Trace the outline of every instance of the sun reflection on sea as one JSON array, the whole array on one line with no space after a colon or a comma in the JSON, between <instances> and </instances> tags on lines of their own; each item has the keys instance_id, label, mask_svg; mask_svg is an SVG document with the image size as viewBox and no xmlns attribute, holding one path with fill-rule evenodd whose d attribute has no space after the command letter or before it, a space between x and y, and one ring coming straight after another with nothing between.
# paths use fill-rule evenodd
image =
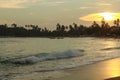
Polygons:
<instances>
[{"instance_id":1,"label":"sun reflection on sea","mask_svg":"<svg viewBox=\"0 0 120 80\"><path fill-rule=\"evenodd\" d=\"M117 43L113 41L106 41L102 43L105 45L104 48L113 48L117 46Z\"/></svg>"},{"instance_id":2,"label":"sun reflection on sea","mask_svg":"<svg viewBox=\"0 0 120 80\"><path fill-rule=\"evenodd\" d=\"M118 59L114 60L112 60L107 63L103 66L105 71L104 70L105 74L106 75L110 77L116 77L120 76L120 60ZM119 53L116 51L120 49L116 49L118 48L117 42L113 41L115 40L109 40L111 41L107 41L103 42L104 46L105 44L104 49L106 49L106 53L109 53L107 54L112 53L114 54L115 52Z\"/></svg>"},{"instance_id":3,"label":"sun reflection on sea","mask_svg":"<svg viewBox=\"0 0 120 80\"><path fill-rule=\"evenodd\" d=\"M113 60L111 61L107 64L106 65L105 67L104 65L105 69L103 70L107 70L105 72L108 76L113 77L115 77L120 76L120 62L116 60Z\"/></svg>"}]
</instances>

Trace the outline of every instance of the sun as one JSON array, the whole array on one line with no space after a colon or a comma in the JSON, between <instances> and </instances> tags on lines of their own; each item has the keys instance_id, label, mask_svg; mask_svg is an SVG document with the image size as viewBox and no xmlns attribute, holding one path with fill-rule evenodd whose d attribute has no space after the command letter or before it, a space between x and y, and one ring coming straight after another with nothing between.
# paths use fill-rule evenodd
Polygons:
<instances>
[{"instance_id":1,"label":"sun","mask_svg":"<svg viewBox=\"0 0 120 80\"><path fill-rule=\"evenodd\" d=\"M106 12L102 12L100 13L95 13L86 15L79 18L80 20L87 21L98 21L99 22L104 18L105 21L111 22L115 20L120 19L120 13Z\"/></svg>"},{"instance_id":2,"label":"sun","mask_svg":"<svg viewBox=\"0 0 120 80\"><path fill-rule=\"evenodd\" d=\"M99 13L101 14L99 15L107 21L111 21L115 19L115 17L114 13L106 12L102 13Z\"/></svg>"}]
</instances>

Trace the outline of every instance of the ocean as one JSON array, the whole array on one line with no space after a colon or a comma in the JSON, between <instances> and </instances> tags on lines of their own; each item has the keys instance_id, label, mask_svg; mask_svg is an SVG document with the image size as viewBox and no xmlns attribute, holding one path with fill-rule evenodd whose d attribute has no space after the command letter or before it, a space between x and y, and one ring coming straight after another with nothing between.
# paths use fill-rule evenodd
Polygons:
<instances>
[{"instance_id":1,"label":"ocean","mask_svg":"<svg viewBox=\"0 0 120 80\"><path fill-rule=\"evenodd\" d=\"M52 80L65 76L69 75L70 73L65 72L66 69L70 69L78 67L96 63L102 61L111 59L115 58L120 57L120 39L106 38L101 38L87 37L83 37L81 38L54 38L56 39L48 38L0 38L0 80Z\"/></svg>"}]
</instances>

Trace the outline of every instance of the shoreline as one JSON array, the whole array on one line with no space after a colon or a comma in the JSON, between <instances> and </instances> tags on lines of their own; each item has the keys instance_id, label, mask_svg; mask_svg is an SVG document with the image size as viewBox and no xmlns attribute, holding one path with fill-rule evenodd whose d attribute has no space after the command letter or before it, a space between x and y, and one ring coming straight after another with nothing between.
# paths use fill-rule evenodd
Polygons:
<instances>
[{"instance_id":1,"label":"shoreline","mask_svg":"<svg viewBox=\"0 0 120 80\"><path fill-rule=\"evenodd\" d=\"M66 72L71 74L67 76L65 76L54 80L120 80L120 67L119 69L120 65L120 56L119 58L115 58L110 60L103 61L96 63L88 65L82 66L77 68L64 70Z\"/></svg>"},{"instance_id":2,"label":"shoreline","mask_svg":"<svg viewBox=\"0 0 120 80\"><path fill-rule=\"evenodd\" d=\"M116 37L110 36L111 37L105 36L77 36L79 37L75 36L65 36L67 37L63 36L64 37L60 36L56 37L52 36L40 37L36 37L38 36L34 37L30 36L24 37L10 36L0 36L0 38L43 38L54 39L58 39L71 38L90 38L88 37L95 38L102 38L100 39L104 38L102 39L106 38L110 39L108 38L115 39L120 39L120 36Z\"/></svg>"}]
</instances>

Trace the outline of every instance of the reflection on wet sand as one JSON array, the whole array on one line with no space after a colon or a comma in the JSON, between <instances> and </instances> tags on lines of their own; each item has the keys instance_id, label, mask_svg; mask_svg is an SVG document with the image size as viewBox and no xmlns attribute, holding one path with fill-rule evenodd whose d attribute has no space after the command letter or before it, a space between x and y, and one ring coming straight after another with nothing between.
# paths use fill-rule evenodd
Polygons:
<instances>
[{"instance_id":1,"label":"reflection on wet sand","mask_svg":"<svg viewBox=\"0 0 120 80\"><path fill-rule=\"evenodd\" d=\"M116 77L120 76L120 61L113 60L111 61L110 62L105 65L107 66L104 66L104 69L107 75L112 77Z\"/></svg>"}]
</instances>

